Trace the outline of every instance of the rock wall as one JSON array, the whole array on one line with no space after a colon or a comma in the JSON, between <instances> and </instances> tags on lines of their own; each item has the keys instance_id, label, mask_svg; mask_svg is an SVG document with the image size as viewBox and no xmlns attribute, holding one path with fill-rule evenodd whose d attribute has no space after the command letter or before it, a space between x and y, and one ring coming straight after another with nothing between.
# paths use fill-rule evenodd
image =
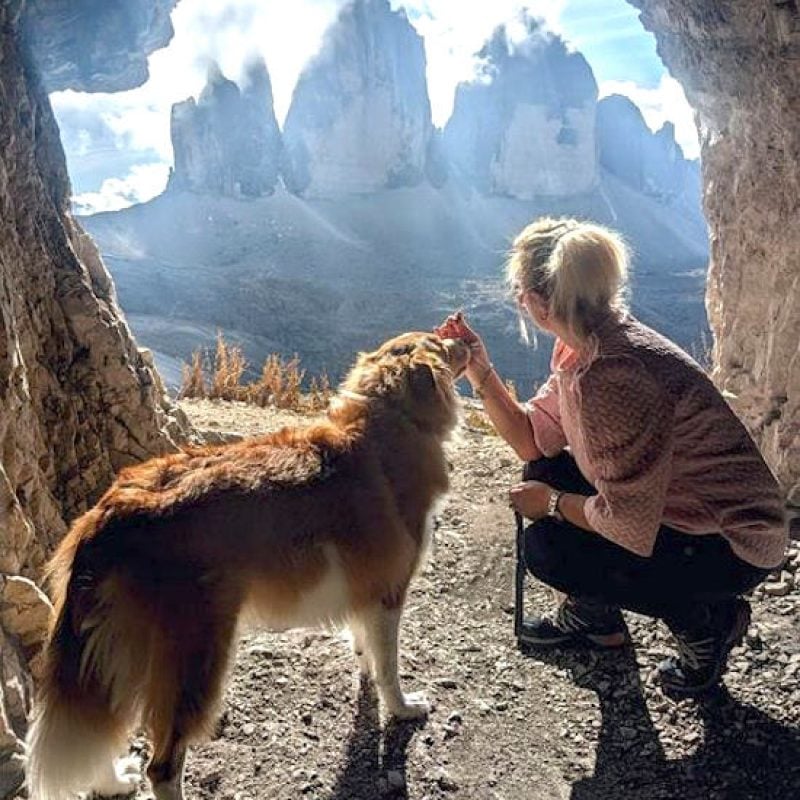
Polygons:
<instances>
[{"instance_id":1,"label":"rock wall","mask_svg":"<svg viewBox=\"0 0 800 800\"><path fill-rule=\"evenodd\" d=\"M734 405L748 425L793 502L800 505L800 223L800 11L796 0L767 0L710 4L701 0L631 0L641 11L642 23L657 36L659 54L682 85L698 115L701 134L705 209L711 232L712 255L707 290L707 306L714 337L715 378L720 386L735 395Z\"/></svg>"},{"instance_id":2,"label":"rock wall","mask_svg":"<svg viewBox=\"0 0 800 800\"><path fill-rule=\"evenodd\" d=\"M479 54L481 65L475 79L458 86L452 115L444 130L444 148L457 173L483 193L503 195L525 200L543 196L565 196L583 194L594 188L598 178L595 127L597 87L591 68L581 54L569 52L560 38L541 29L537 21L524 15L520 19L528 35L521 41L512 41L504 25L497 29Z\"/></svg>"},{"instance_id":3,"label":"rock wall","mask_svg":"<svg viewBox=\"0 0 800 800\"><path fill-rule=\"evenodd\" d=\"M339 194L368 193L389 187L419 184L424 179L432 125L426 78L426 61L422 39L408 21L404 11L392 11L387 0L355 0L343 8L337 20L327 32L321 51L306 67L298 80L284 127L284 143L287 155L284 179L290 190L308 197L325 197Z\"/></svg>"},{"instance_id":4,"label":"rock wall","mask_svg":"<svg viewBox=\"0 0 800 800\"><path fill-rule=\"evenodd\" d=\"M46 92L20 33L19 25L30 21L21 2L0 4L0 339L0 721L0 798L21 781L19 753L30 689L28 671L42 638L48 613L46 599L28 578L38 578L46 555L73 517L96 500L120 467L172 448L185 431L185 421L168 407L161 383L146 353L138 350L120 313L111 281L92 241L71 218L68 210L69 186L63 153ZM79 62L80 32L72 30L72 58ZM64 4L36 3L36 15L48 5L63 11ZM99 83L107 86L108 74Z\"/></svg>"},{"instance_id":5,"label":"rock wall","mask_svg":"<svg viewBox=\"0 0 800 800\"><path fill-rule=\"evenodd\" d=\"M243 196L254 197L272 194L276 186L282 155L282 139L275 116L270 78L263 58L247 65L242 88L224 77L216 63L210 67L208 82L196 103L193 98L173 105L171 119L171 136L174 153L174 168L170 178L170 187L227 196Z\"/></svg>"},{"instance_id":6,"label":"rock wall","mask_svg":"<svg viewBox=\"0 0 800 800\"><path fill-rule=\"evenodd\" d=\"M13 0L12 5L24 6L21 27L30 51L36 54L37 64L47 92L70 88L82 91L116 91L132 88L145 82L148 76L147 57L152 51L167 45L174 33L169 15L178 0L72 0Z\"/></svg>"}]
</instances>

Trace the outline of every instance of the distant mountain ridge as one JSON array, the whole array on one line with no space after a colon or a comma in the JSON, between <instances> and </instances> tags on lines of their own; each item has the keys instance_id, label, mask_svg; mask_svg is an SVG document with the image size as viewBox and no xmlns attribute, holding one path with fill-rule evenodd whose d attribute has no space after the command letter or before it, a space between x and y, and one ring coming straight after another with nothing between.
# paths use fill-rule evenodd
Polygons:
<instances>
[{"instance_id":1,"label":"distant mountain ridge","mask_svg":"<svg viewBox=\"0 0 800 800\"><path fill-rule=\"evenodd\" d=\"M670 125L651 133L637 107L621 96L597 100L597 85L588 62L526 16L527 38L512 42L504 26L496 29L479 55L482 65L473 80L458 85L452 117L441 131L431 124L423 42L402 11L392 11L387 0L357 0L345 6L299 79L282 132L275 121L269 75L263 61L252 62L240 88L213 66L201 97L176 104L171 117L175 164L166 193L146 204L82 219L102 251L138 340L155 350L157 363L170 384L179 380L179 366L197 346L212 347L218 328L240 344L256 370L269 352L298 353L311 371L326 369L336 379L358 351L404 329L428 329L453 308L464 307L484 334L499 368L525 391L547 371L547 347L533 353L519 342L515 312L501 284L501 265L512 237L530 220L541 215L566 215L595 220L621 230L634 249L634 312L688 348L700 348L706 325L703 297L708 247L697 163L685 159Z\"/></svg>"},{"instance_id":2,"label":"distant mountain ridge","mask_svg":"<svg viewBox=\"0 0 800 800\"><path fill-rule=\"evenodd\" d=\"M171 131L176 160L169 188L232 196L269 196L281 182L291 192L311 199L369 193L426 182L439 187L452 177L484 194L523 199L580 195L596 188L601 167L640 191L666 202L681 196L686 212L701 216L698 164L685 159L670 124L652 134L634 103L618 95L600 100L592 69L580 53L570 51L562 39L523 12L520 18L527 35L522 41L512 41L505 26L498 27L478 54L478 74L457 86L452 115L441 131L432 125L423 41L402 9L393 12L387 0L356 0L344 6L325 36L321 50L301 71L282 132L276 122L268 71L262 59L249 66L242 91L212 64L208 84L197 101L189 99L173 106Z\"/></svg>"}]
</instances>

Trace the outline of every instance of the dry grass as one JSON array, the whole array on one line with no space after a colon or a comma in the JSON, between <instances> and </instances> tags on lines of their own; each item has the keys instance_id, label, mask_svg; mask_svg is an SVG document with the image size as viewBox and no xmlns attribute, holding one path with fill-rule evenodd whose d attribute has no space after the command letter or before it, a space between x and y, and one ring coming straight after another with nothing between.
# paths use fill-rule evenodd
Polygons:
<instances>
[{"instance_id":1,"label":"dry grass","mask_svg":"<svg viewBox=\"0 0 800 800\"><path fill-rule=\"evenodd\" d=\"M182 370L182 378L179 396L202 399L208 397L208 392L204 374L202 354L200 351L195 351L192 355L192 360L190 365L184 364Z\"/></svg>"},{"instance_id":2,"label":"dry grass","mask_svg":"<svg viewBox=\"0 0 800 800\"><path fill-rule=\"evenodd\" d=\"M241 379L247 367L241 348L234 345L227 345L221 332L218 333L211 386L208 396L212 399L239 400L243 399L247 389L241 385Z\"/></svg>"},{"instance_id":3,"label":"dry grass","mask_svg":"<svg viewBox=\"0 0 800 800\"><path fill-rule=\"evenodd\" d=\"M194 351L190 364L184 365L179 398L204 398L242 401L263 407L268 406L299 411L319 411L326 407L332 394L330 381L326 373L311 378L308 392L303 394L302 387L306 372L300 366L300 361L297 355L287 360L276 354L269 355L263 364L260 376L255 382L243 383L242 379L248 366L240 347L226 342L223 335L219 332L213 361L200 350Z\"/></svg>"}]
</instances>

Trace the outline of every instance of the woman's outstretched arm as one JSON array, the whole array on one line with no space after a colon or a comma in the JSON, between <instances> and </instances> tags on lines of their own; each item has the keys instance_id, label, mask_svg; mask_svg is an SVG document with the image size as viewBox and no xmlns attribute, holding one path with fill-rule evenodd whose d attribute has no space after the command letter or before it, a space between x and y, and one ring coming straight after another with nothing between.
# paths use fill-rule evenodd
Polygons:
<instances>
[{"instance_id":1,"label":"woman's outstretched arm","mask_svg":"<svg viewBox=\"0 0 800 800\"><path fill-rule=\"evenodd\" d=\"M502 380L487 359L485 365L467 370L467 376L476 392L482 399L485 410L498 433L514 450L523 461L538 460L542 455L536 444L529 415L525 409L513 398Z\"/></svg>"}]
</instances>

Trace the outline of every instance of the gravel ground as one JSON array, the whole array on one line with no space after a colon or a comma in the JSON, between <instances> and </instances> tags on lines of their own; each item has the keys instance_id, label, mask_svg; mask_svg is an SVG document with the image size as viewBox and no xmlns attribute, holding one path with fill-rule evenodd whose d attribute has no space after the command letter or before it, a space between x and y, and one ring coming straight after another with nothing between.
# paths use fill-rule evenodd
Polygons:
<instances>
[{"instance_id":1,"label":"gravel ground","mask_svg":"<svg viewBox=\"0 0 800 800\"><path fill-rule=\"evenodd\" d=\"M343 635L323 632L253 633L242 639L215 739L191 750L187 766L188 798L367 800L378 798L501 800L570 798L574 800L682 798L689 799L800 798L800 585L800 543L794 542L786 568L753 597L753 623L744 645L733 652L726 687L704 702L667 700L653 685L653 667L671 650L668 635L660 623L627 614L636 647L617 653L551 651L545 655L518 651L512 633L514 546L513 520L505 502L506 489L519 476L520 464L499 438L465 426L449 448L454 469L451 493L440 515L430 562L412 585L401 636L401 676L405 689L425 691L434 708L427 722L398 724L381 720L371 686L358 683L356 667ZM254 434L296 420L296 416L231 403L185 402L183 408L199 428ZM526 591L528 606L543 608L552 603L549 591L532 581Z\"/></svg>"}]
</instances>

